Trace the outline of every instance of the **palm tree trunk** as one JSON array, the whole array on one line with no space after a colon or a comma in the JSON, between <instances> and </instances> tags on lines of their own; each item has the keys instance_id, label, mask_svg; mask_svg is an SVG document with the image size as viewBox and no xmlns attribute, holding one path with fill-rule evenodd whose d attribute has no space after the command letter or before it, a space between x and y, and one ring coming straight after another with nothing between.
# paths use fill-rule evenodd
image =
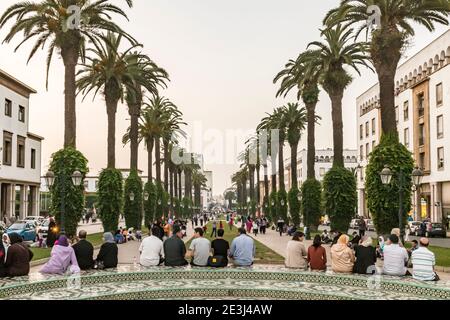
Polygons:
<instances>
[{"instance_id":1,"label":"palm tree trunk","mask_svg":"<svg viewBox=\"0 0 450 320\"><path fill-rule=\"evenodd\" d=\"M169 188L169 146L169 141L163 139L164 157L164 187L166 191L167 192Z\"/></svg>"},{"instance_id":2,"label":"palm tree trunk","mask_svg":"<svg viewBox=\"0 0 450 320\"><path fill-rule=\"evenodd\" d=\"M257 202L258 206L259 206L261 199L260 181L260 166L257 166L256 171L256 192Z\"/></svg>"},{"instance_id":3,"label":"palm tree trunk","mask_svg":"<svg viewBox=\"0 0 450 320\"><path fill-rule=\"evenodd\" d=\"M161 183L161 157L160 150L161 152L160 143L160 139L161 138L157 137L155 139L155 150L156 174L156 179L157 183Z\"/></svg>"},{"instance_id":4,"label":"palm tree trunk","mask_svg":"<svg viewBox=\"0 0 450 320\"><path fill-rule=\"evenodd\" d=\"M178 190L179 188L178 192L179 200L181 201L183 197L182 192L182 170L179 170L178 173Z\"/></svg>"},{"instance_id":5,"label":"palm tree trunk","mask_svg":"<svg viewBox=\"0 0 450 320\"><path fill-rule=\"evenodd\" d=\"M330 96L332 104L332 112L333 134L333 145L334 153L333 166L344 167L343 144L343 130L342 109L342 105L343 91L337 92Z\"/></svg>"},{"instance_id":6,"label":"palm tree trunk","mask_svg":"<svg viewBox=\"0 0 450 320\"><path fill-rule=\"evenodd\" d=\"M171 208L173 211L173 205L174 189L174 184L173 171L171 170L169 170L169 175L170 185L169 183L170 189L170 198Z\"/></svg>"},{"instance_id":7,"label":"palm tree trunk","mask_svg":"<svg viewBox=\"0 0 450 320\"><path fill-rule=\"evenodd\" d=\"M72 46L63 47L61 50L61 54L65 68L64 93L65 102L64 103L64 125L65 123L64 132L64 147L71 147L76 148L76 67L79 57L78 49L79 45L74 43Z\"/></svg>"},{"instance_id":8,"label":"palm tree trunk","mask_svg":"<svg viewBox=\"0 0 450 320\"><path fill-rule=\"evenodd\" d=\"M285 190L284 175L284 154L283 150L284 144L284 139L280 139L279 143L278 160L279 166L278 170L279 180L279 190Z\"/></svg>"},{"instance_id":9,"label":"palm tree trunk","mask_svg":"<svg viewBox=\"0 0 450 320\"><path fill-rule=\"evenodd\" d=\"M263 165L264 171L264 195L265 197L269 197L269 185L268 172L268 168L267 163Z\"/></svg>"},{"instance_id":10,"label":"palm tree trunk","mask_svg":"<svg viewBox=\"0 0 450 320\"><path fill-rule=\"evenodd\" d=\"M117 110L118 100L114 99L110 99L109 97L105 97L107 108L108 126L107 149L107 168L115 168L115 143L116 121L116 114Z\"/></svg>"},{"instance_id":11,"label":"palm tree trunk","mask_svg":"<svg viewBox=\"0 0 450 320\"><path fill-rule=\"evenodd\" d=\"M174 196L175 198L179 198L178 191L178 169L175 168L173 174L173 178L174 192Z\"/></svg>"},{"instance_id":12,"label":"palm tree trunk","mask_svg":"<svg viewBox=\"0 0 450 320\"><path fill-rule=\"evenodd\" d=\"M247 204L247 179L243 179L242 183L243 189L243 202L246 206Z\"/></svg>"},{"instance_id":13,"label":"palm tree trunk","mask_svg":"<svg viewBox=\"0 0 450 320\"><path fill-rule=\"evenodd\" d=\"M315 112L316 103L312 103L306 104L307 114L307 130L308 134L307 141L307 179L315 179L315 123L316 125Z\"/></svg>"},{"instance_id":14,"label":"palm tree trunk","mask_svg":"<svg viewBox=\"0 0 450 320\"><path fill-rule=\"evenodd\" d=\"M298 142L290 145L291 153L291 176L292 184L291 189L298 189L298 185L297 178L298 180L297 173L297 158Z\"/></svg>"},{"instance_id":15,"label":"palm tree trunk","mask_svg":"<svg viewBox=\"0 0 450 320\"><path fill-rule=\"evenodd\" d=\"M153 174L153 163L152 156L154 144L154 141L152 137L147 143L148 162L148 182L152 182Z\"/></svg>"},{"instance_id":16,"label":"palm tree trunk","mask_svg":"<svg viewBox=\"0 0 450 320\"><path fill-rule=\"evenodd\" d=\"M249 167L249 181L250 187L249 185L250 196L250 200L253 201L255 200L255 186L254 182L255 176L255 169L253 165Z\"/></svg>"},{"instance_id":17,"label":"palm tree trunk","mask_svg":"<svg viewBox=\"0 0 450 320\"><path fill-rule=\"evenodd\" d=\"M383 133L397 133L397 129L395 109L395 74L396 70L386 70L383 66L382 71L378 72L379 76L380 90L381 119L382 129Z\"/></svg>"},{"instance_id":18,"label":"palm tree trunk","mask_svg":"<svg viewBox=\"0 0 450 320\"><path fill-rule=\"evenodd\" d=\"M140 109L140 104L137 103L129 106L129 114L131 118L130 131L130 170L138 170L138 144L139 146L138 137L138 132Z\"/></svg>"}]
</instances>

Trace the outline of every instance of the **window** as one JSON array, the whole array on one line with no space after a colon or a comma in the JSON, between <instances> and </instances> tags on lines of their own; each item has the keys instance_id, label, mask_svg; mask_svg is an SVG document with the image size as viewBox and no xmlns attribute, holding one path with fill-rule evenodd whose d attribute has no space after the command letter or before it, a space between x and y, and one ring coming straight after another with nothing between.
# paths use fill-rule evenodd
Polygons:
<instances>
[{"instance_id":1,"label":"window","mask_svg":"<svg viewBox=\"0 0 450 320\"><path fill-rule=\"evenodd\" d=\"M424 115L425 110L424 101L424 94L422 93L418 95L418 111L419 117L423 117Z\"/></svg>"},{"instance_id":2,"label":"window","mask_svg":"<svg viewBox=\"0 0 450 320\"><path fill-rule=\"evenodd\" d=\"M400 122L399 121L399 107L397 106L395 107L395 111L396 123Z\"/></svg>"},{"instance_id":3,"label":"window","mask_svg":"<svg viewBox=\"0 0 450 320\"><path fill-rule=\"evenodd\" d=\"M369 157L370 151L370 146L368 142L366 145L366 157Z\"/></svg>"},{"instance_id":4,"label":"window","mask_svg":"<svg viewBox=\"0 0 450 320\"><path fill-rule=\"evenodd\" d=\"M84 188L87 189L89 188L89 181L88 180L84 180Z\"/></svg>"},{"instance_id":5,"label":"window","mask_svg":"<svg viewBox=\"0 0 450 320\"><path fill-rule=\"evenodd\" d=\"M3 134L3 165L11 166L12 160L12 134L8 132L4 131Z\"/></svg>"},{"instance_id":6,"label":"window","mask_svg":"<svg viewBox=\"0 0 450 320\"><path fill-rule=\"evenodd\" d=\"M419 127L419 145L422 146L424 145L425 141L425 128L424 124L420 124Z\"/></svg>"},{"instance_id":7,"label":"window","mask_svg":"<svg viewBox=\"0 0 450 320\"><path fill-rule=\"evenodd\" d=\"M374 141L372 141L372 149L373 151L376 145L376 142Z\"/></svg>"},{"instance_id":8,"label":"window","mask_svg":"<svg viewBox=\"0 0 450 320\"><path fill-rule=\"evenodd\" d=\"M409 119L409 101L405 101L407 102L404 102L403 113L404 121L408 121Z\"/></svg>"},{"instance_id":9,"label":"window","mask_svg":"<svg viewBox=\"0 0 450 320\"><path fill-rule=\"evenodd\" d=\"M5 100L5 115L11 117L12 115L12 102L10 100L6 99Z\"/></svg>"},{"instance_id":10,"label":"window","mask_svg":"<svg viewBox=\"0 0 450 320\"><path fill-rule=\"evenodd\" d=\"M366 122L365 126L366 136L367 138L369 135L369 122Z\"/></svg>"},{"instance_id":11,"label":"window","mask_svg":"<svg viewBox=\"0 0 450 320\"><path fill-rule=\"evenodd\" d=\"M437 106L442 106L443 102L443 87L442 83L439 83L436 87L436 98Z\"/></svg>"},{"instance_id":12,"label":"window","mask_svg":"<svg viewBox=\"0 0 450 320\"><path fill-rule=\"evenodd\" d=\"M440 139L444 137L444 128L443 115L441 115L437 117L437 138Z\"/></svg>"},{"instance_id":13,"label":"window","mask_svg":"<svg viewBox=\"0 0 450 320\"><path fill-rule=\"evenodd\" d=\"M376 133L376 121L374 117L372 120L372 135L375 135Z\"/></svg>"},{"instance_id":14,"label":"window","mask_svg":"<svg viewBox=\"0 0 450 320\"><path fill-rule=\"evenodd\" d=\"M18 136L17 139L17 167L24 168L25 166L25 138L20 136Z\"/></svg>"},{"instance_id":15,"label":"window","mask_svg":"<svg viewBox=\"0 0 450 320\"><path fill-rule=\"evenodd\" d=\"M364 136L364 128L362 124L360 126L360 139L362 140Z\"/></svg>"},{"instance_id":16,"label":"window","mask_svg":"<svg viewBox=\"0 0 450 320\"><path fill-rule=\"evenodd\" d=\"M444 149L445 148L441 147L437 149L438 165L438 170L443 170L444 168Z\"/></svg>"},{"instance_id":17,"label":"window","mask_svg":"<svg viewBox=\"0 0 450 320\"><path fill-rule=\"evenodd\" d=\"M25 122L25 107L21 106L19 106L19 110L18 119L20 122Z\"/></svg>"},{"instance_id":18,"label":"window","mask_svg":"<svg viewBox=\"0 0 450 320\"><path fill-rule=\"evenodd\" d=\"M31 169L36 169L36 151L35 149L31 149Z\"/></svg>"},{"instance_id":19,"label":"window","mask_svg":"<svg viewBox=\"0 0 450 320\"><path fill-rule=\"evenodd\" d=\"M404 143L405 147L409 148L410 144L409 133L409 128L405 128L407 129L404 129Z\"/></svg>"},{"instance_id":20,"label":"window","mask_svg":"<svg viewBox=\"0 0 450 320\"><path fill-rule=\"evenodd\" d=\"M325 168L320 168L320 175L321 177L325 176L326 173Z\"/></svg>"},{"instance_id":21,"label":"window","mask_svg":"<svg viewBox=\"0 0 450 320\"><path fill-rule=\"evenodd\" d=\"M363 145L361 145L360 148L360 159L363 160L364 156Z\"/></svg>"},{"instance_id":22,"label":"window","mask_svg":"<svg viewBox=\"0 0 450 320\"><path fill-rule=\"evenodd\" d=\"M425 153L420 153L419 158L419 164L420 168L425 169Z\"/></svg>"}]
</instances>

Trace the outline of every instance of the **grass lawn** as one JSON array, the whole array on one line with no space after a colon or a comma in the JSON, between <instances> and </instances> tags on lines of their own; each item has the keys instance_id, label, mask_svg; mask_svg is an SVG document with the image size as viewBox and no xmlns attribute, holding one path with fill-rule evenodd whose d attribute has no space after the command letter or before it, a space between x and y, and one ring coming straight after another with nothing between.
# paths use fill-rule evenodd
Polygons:
<instances>
[{"instance_id":1,"label":"grass lawn","mask_svg":"<svg viewBox=\"0 0 450 320\"><path fill-rule=\"evenodd\" d=\"M428 249L434 253L436 258L436 264L437 266L446 267L450 267L450 248L446 248L433 246L429 246ZM412 243L409 242L405 243L405 248L411 248L411 244Z\"/></svg>"},{"instance_id":2,"label":"grass lawn","mask_svg":"<svg viewBox=\"0 0 450 320\"><path fill-rule=\"evenodd\" d=\"M255 239L256 251L256 256L254 262L260 264L280 264L284 263L284 258L260 242ZM229 228L229 225L224 220L223 222L225 234L224 235L224 239L230 243L230 247L233 239L238 236L238 229L234 225L231 231ZM207 223L207 230L205 236L210 241L214 240L214 237L211 238L210 236L212 229L212 222ZM188 249L192 240L186 243L186 248Z\"/></svg>"},{"instance_id":3,"label":"grass lawn","mask_svg":"<svg viewBox=\"0 0 450 320\"><path fill-rule=\"evenodd\" d=\"M51 249L49 248L30 248L34 255L32 261L35 261L43 259L48 258L50 257ZM89 241L95 246L101 245L103 242L103 233L96 233L87 236L87 240Z\"/></svg>"}]
</instances>

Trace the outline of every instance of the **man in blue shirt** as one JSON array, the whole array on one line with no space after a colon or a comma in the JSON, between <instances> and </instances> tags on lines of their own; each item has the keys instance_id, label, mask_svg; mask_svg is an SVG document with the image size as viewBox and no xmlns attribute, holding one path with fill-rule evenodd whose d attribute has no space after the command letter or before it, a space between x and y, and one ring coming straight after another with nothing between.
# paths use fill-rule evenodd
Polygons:
<instances>
[{"instance_id":1,"label":"man in blue shirt","mask_svg":"<svg viewBox=\"0 0 450 320\"><path fill-rule=\"evenodd\" d=\"M251 237L247 236L245 228L242 227L238 230L240 235L233 240L231 245L230 254L230 258L233 259L233 264L236 266L251 266L253 263L253 259L255 256L255 248L254 241Z\"/></svg>"}]
</instances>

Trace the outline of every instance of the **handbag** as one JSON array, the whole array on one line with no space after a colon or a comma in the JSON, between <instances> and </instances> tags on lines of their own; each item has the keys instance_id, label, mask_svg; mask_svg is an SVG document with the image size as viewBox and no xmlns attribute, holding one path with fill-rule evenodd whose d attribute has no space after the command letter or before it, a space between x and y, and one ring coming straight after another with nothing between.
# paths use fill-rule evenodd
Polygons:
<instances>
[{"instance_id":1,"label":"handbag","mask_svg":"<svg viewBox=\"0 0 450 320\"><path fill-rule=\"evenodd\" d=\"M223 256L215 255L217 256L210 256L208 259L208 266L217 268L218 267L223 267L227 265L228 264L227 259Z\"/></svg>"},{"instance_id":2,"label":"handbag","mask_svg":"<svg viewBox=\"0 0 450 320\"><path fill-rule=\"evenodd\" d=\"M94 269L101 270L105 269L104 264L104 262L102 261L97 261L94 267Z\"/></svg>"}]
</instances>

